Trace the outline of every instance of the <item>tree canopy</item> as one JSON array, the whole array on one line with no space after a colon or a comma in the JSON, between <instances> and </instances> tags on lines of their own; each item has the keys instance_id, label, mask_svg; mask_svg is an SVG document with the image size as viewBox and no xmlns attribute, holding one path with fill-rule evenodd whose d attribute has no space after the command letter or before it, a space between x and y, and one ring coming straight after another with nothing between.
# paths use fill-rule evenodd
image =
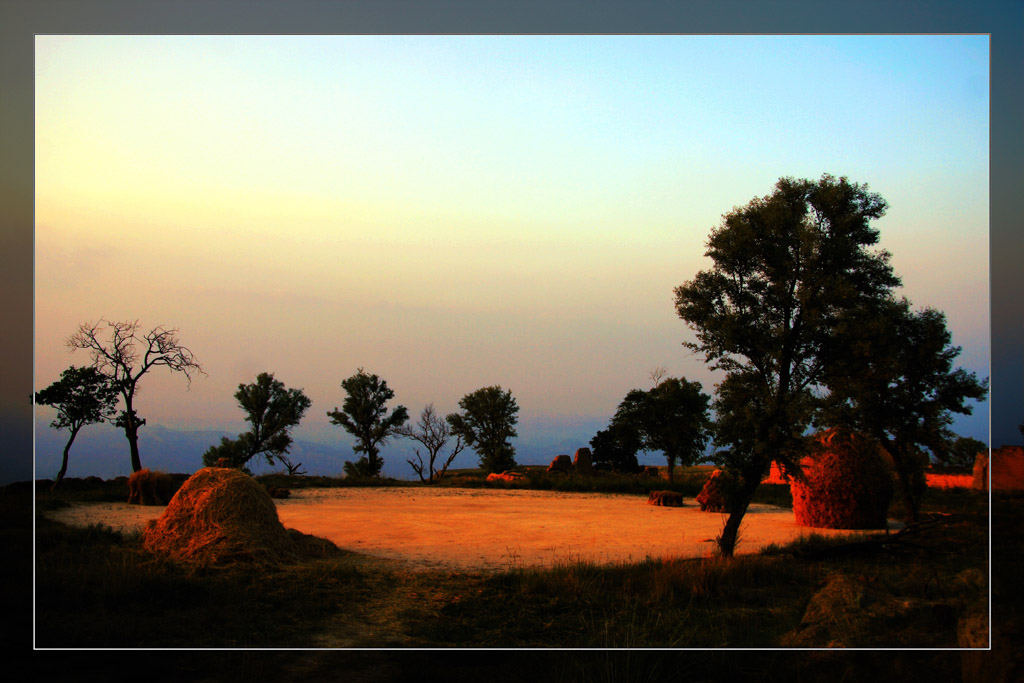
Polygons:
<instances>
[{"instance_id":1,"label":"tree canopy","mask_svg":"<svg viewBox=\"0 0 1024 683\"><path fill-rule=\"evenodd\" d=\"M70 434L63 451L62 465L54 481L54 488L59 483L67 471L70 449L79 431L86 425L102 422L111 418L115 413L119 394L118 389L108 377L93 367L76 367L72 366L62 372L60 379L35 394L35 404L53 407L57 410L57 415L50 426L56 429L68 429Z\"/></svg>"},{"instance_id":2,"label":"tree canopy","mask_svg":"<svg viewBox=\"0 0 1024 683\"><path fill-rule=\"evenodd\" d=\"M923 491L927 450L942 459L955 436L950 429L953 413L969 414L973 411L968 401L983 399L987 393L987 381L953 365L962 348L952 345L944 314L930 307L915 312L907 299L886 299L850 312L840 329L838 345L842 352L831 366L826 381L829 392L817 421L832 426L844 426L861 431L877 440L893 460L909 518L916 522L919 496Z\"/></svg>"},{"instance_id":3,"label":"tree canopy","mask_svg":"<svg viewBox=\"0 0 1024 683\"><path fill-rule=\"evenodd\" d=\"M703 393L701 383L683 378L664 378L655 387L647 391L636 389L629 392L619 406L612 420L612 426L616 427L622 444L629 445L627 434L631 433L638 438L640 447L647 451L663 451L667 460L670 482L677 463L684 465L692 464L701 458L710 436L711 421L708 411L710 396Z\"/></svg>"},{"instance_id":4,"label":"tree canopy","mask_svg":"<svg viewBox=\"0 0 1024 683\"><path fill-rule=\"evenodd\" d=\"M447 419L453 435L459 436L478 453L480 467L487 472L502 472L515 466L514 449L508 440L518 435L515 428L519 408L509 389L504 392L500 386L491 386L479 389L464 396L458 403L463 412L450 414Z\"/></svg>"},{"instance_id":5,"label":"tree canopy","mask_svg":"<svg viewBox=\"0 0 1024 683\"><path fill-rule=\"evenodd\" d=\"M773 458L795 467L797 453L803 448L802 434L812 418L814 392L837 357L835 346L836 330L844 313L868 300L886 297L900 282L891 269L888 252L872 249L880 237L870 222L884 215L887 202L864 186L825 174L817 181L780 178L773 193L730 211L710 234L706 253L714 265L675 289L676 313L695 331L696 341L684 345L704 355L711 367L728 373L719 390L714 409L723 425L716 429L716 444L729 446L730 464L743 481L719 542L723 554L732 555L739 525L760 480Z\"/></svg>"},{"instance_id":6,"label":"tree canopy","mask_svg":"<svg viewBox=\"0 0 1024 683\"><path fill-rule=\"evenodd\" d=\"M263 372L258 375L255 382L248 384L239 384L235 397L239 406L246 414L245 420L250 423L250 431L240 434L237 440L222 439L220 446L211 447L203 456L204 464L212 467L220 458L227 458L233 467L244 468L251 459L259 455L264 456L269 465L276 459L289 466L284 456L293 442L289 430L298 424L312 403L301 389L287 389L283 383L275 379L273 374Z\"/></svg>"},{"instance_id":7,"label":"tree canopy","mask_svg":"<svg viewBox=\"0 0 1024 683\"><path fill-rule=\"evenodd\" d=\"M408 420L408 410L400 404L389 415L386 405L395 395L384 380L375 374L366 373L363 368L359 368L356 374L342 381L341 385L346 394L341 410L336 409L327 413L333 423L341 426L356 438L353 452L364 454L354 463L346 461L343 469L349 476L379 476L384 462L379 456L380 447L386 444L390 436Z\"/></svg>"},{"instance_id":8,"label":"tree canopy","mask_svg":"<svg viewBox=\"0 0 1024 683\"><path fill-rule=\"evenodd\" d=\"M142 468L138 445L138 430L145 422L134 409L134 401L140 379L153 368L161 367L184 374L190 385L192 375L205 373L192 352L178 341L177 330L158 326L147 332L142 332L137 321L113 322L102 319L94 324L82 324L66 343L72 350L83 349L89 352L95 369L107 377L120 393L126 405L114 424L124 430L129 443L132 469L137 472ZM109 335L109 340L102 339L105 332Z\"/></svg>"}]
</instances>

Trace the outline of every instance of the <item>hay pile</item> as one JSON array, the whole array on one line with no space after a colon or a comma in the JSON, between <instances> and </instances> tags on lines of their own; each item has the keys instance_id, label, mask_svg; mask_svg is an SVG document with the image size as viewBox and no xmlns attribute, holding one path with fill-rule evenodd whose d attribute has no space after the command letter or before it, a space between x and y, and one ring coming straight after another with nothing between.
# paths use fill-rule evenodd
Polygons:
<instances>
[{"instance_id":1,"label":"hay pile","mask_svg":"<svg viewBox=\"0 0 1024 683\"><path fill-rule=\"evenodd\" d=\"M132 473L128 480L129 492L128 503L142 505L167 505L172 498L177 488L177 484L172 476L162 471L151 471L147 467Z\"/></svg>"},{"instance_id":2,"label":"hay pile","mask_svg":"<svg viewBox=\"0 0 1024 683\"><path fill-rule=\"evenodd\" d=\"M302 553L294 535L285 529L278 518L276 507L266 489L252 478L235 468L208 467L198 471L184 483L171 500L162 516L149 522L143 532L143 544L146 549L187 563L205 566L244 562L265 565L275 565L298 558Z\"/></svg>"},{"instance_id":3,"label":"hay pile","mask_svg":"<svg viewBox=\"0 0 1024 683\"><path fill-rule=\"evenodd\" d=\"M732 512L732 500L742 484L742 478L730 470L715 469L710 476L697 496L696 500L700 507L701 511L727 513Z\"/></svg>"},{"instance_id":4,"label":"hay pile","mask_svg":"<svg viewBox=\"0 0 1024 683\"><path fill-rule=\"evenodd\" d=\"M791 479L790 486L793 499L793 509L797 523L808 527L843 529L881 529L887 526L887 513L893 490L891 474L877 444L861 434L849 430L831 429L817 435L811 454L801 460L802 475Z\"/></svg>"}]
</instances>

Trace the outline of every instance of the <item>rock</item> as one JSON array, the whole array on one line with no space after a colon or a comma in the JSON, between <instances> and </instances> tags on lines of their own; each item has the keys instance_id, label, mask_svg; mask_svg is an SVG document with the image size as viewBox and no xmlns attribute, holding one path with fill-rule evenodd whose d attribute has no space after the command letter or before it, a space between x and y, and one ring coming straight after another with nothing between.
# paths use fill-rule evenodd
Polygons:
<instances>
[{"instance_id":1,"label":"rock","mask_svg":"<svg viewBox=\"0 0 1024 683\"><path fill-rule=\"evenodd\" d=\"M581 448L576 450L573 460L573 465L577 474L589 475L593 473L593 467L592 454L588 448Z\"/></svg>"},{"instance_id":2,"label":"rock","mask_svg":"<svg viewBox=\"0 0 1024 683\"><path fill-rule=\"evenodd\" d=\"M737 476L726 470L715 469L696 498L697 502L700 506L701 511L714 512L731 512L731 498L740 485L740 480Z\"/></svg>"},{"instance_id":3,"label":"rock","mask_svg":"<svg viewBox=\"0 0 1024 683\"><path fill-rule=\"evenodd\" d=\"M817 435L813 452L800 461L802 473L791 480L790 486L793 498L793 510L797 523L808 527L844 529L884 529L887 525L887 512L893 492L892 478L877 444L861 434L849 430L831 429Z\"/></svg>"},{"instance_id":4,"label":"rock","mask_svg":"<svg viewBox=\"0 0 1024 683\"><path fill-rule=\"evenodd\" d=\"M557 455L552 461L547 470L547 472L559 472L567 474L571 473L573 469L572 461L568 455Z\"/></svg>"},{"instance_id":5,"label":"rock","mask_svg":"<svg viewBox=\"0 0 1024 683\"><path fill-rule=\"evenodd\" d=\"M660 506L680 507L684 506L683 495L680 493L672 491L651 491L648 500L648 504Z\"/></svg>"}]
</instances>

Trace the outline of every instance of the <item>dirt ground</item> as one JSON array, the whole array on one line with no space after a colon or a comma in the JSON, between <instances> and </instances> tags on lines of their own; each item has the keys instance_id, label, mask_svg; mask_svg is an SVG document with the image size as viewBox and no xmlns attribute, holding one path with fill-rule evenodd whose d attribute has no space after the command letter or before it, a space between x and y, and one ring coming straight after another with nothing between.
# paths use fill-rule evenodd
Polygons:
<instances>
[{"instance_id":1,"label":"dirt ground","mask_svg":"<svg viewBox=\"0 0 1024 683\"><path fill-rule=\"evenodd\" d=\"M579 559L599 563L632 562L647 558L698 557L712 554L727 515L700 511L693 499L687 499L683 508L648 506L645 497L634 495L486 489L330 488L293 490L289 499L275 500L283 526L329 539L342 548L377 557L405 561L411 569L490 571L520 566L546 566ZM736 554L756 552L767 544L785 542L813 532L825 535L864 533L802 527L796 524L792 510L754 503L742 522ZM164 507L129 505L125 503L94 503L77 505L48 513L56 521L82 526L98 523L126 531L137 529L163 513Z\"/></svg>"}]
</instances>

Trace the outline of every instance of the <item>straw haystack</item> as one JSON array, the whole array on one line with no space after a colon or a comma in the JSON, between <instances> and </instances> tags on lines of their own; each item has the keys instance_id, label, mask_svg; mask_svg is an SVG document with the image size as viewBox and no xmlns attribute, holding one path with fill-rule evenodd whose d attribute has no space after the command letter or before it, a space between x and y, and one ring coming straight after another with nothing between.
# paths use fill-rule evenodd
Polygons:
<instances>
[{"instance_id":1,"label":"straw haystack","mask_svg":"<svg viewBox=\"0 0 1024 683\"><path fill-rule=\"evenodd\" d=\"M790 485L793 499L793 508L797 523L808 527L845 529L881 529L887 526L887 512L893 492L892 477L877 443L858 433L849 430L831 429L817 435L812 453L800 461L802 475L791 479Z\"/></svg>"},{"instance_id":2,"label":"straw haystack","mask_svg":"<svg viewBox=\"0 0 1024 683\"><path fill-rule=\"evenodd\" d=\"M702 489L697 495L696 500L700 507L701 511L727 513L732 511L732 499L742 484L742 478L730 470L715 469L711 474Z\"/></svg>"},{"instance_id":3,"label":"straw haystack","mask_svg":"<svg viewBox=\"0 0 1024 683\"><path fill-rule=\"evenodd\" d=\"M301 553L294 536L287 531L280 522L275 505L266 489L252 478L236 468L207 467L198 471L184 483L171 500L162 516L149 522L143 532L143 545L150 551L192 564L205 565L220 565L242 562L273 564L296 559Z\"/></svg>"}]
</instances>

